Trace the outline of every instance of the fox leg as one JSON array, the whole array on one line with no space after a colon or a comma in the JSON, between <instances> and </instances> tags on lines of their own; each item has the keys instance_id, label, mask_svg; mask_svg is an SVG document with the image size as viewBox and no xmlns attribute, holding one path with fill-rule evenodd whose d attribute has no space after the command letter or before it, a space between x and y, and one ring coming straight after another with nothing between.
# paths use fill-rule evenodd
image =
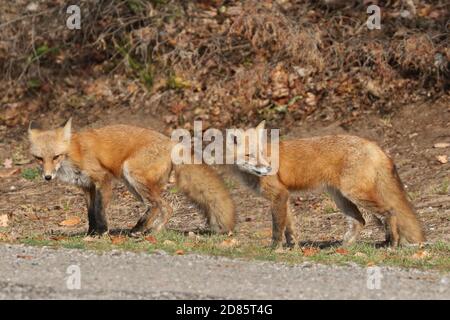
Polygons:
<instances>
[{"instance_id":1,"label":"fox leg","mask_svg":"<svg viewBox=\"0 0 450 320\"><path fill-rule=\"evenodd\" d=\"M171 167L169 166L155 164L152 166L146 166L142 170L139 161L136 162L131 159L124 164L123 175L124 180L129 189L138 199L146 205L146 209L145 211L131 231L132 233L136 233L144 231L157 220L158 215L162 215L161 221L156 222L155 231L160 231L165 225L170 218L173 212L172 209L161 196L161 192L162 186L168 179Z\"/></svg>"},{"instance_id":2,"label":"fox leg","mask_svg":"<svg viewBox=\"0 0 450 320\"><path fill-rule=\"evenodd\" d=\"M390 244L393 247L398 247L398 246L400 242L400 237L397 222L397 218L394 214L388 213L388 215L385 220L385 225L386 239L386 244Z\"/></svg>"},{"instance_id":3,"label":"fox leg","mask_svg":"<svg viewBox=\"0 0 450 320\"><path fill-rule=\"evenodd\" d=\"M348 225L348 229L344 236L344 245L349 245L355 242L360 232L365 225L365 221L361 213L356 205L348 199L338 190L334 188L329 188L328 190L331 195L337 206L347 217Z\"/></svg>"},{"instance_id":4,"label":"fox leg","mask_svg":"<svg viewBox=\"0 0 450 320\"><path fill-rule=\"evenodd\" d=\"M290 247L295 247L296 243L296 238L295 225L293 219L294 219L291 209L290 211L289 202L288 205L287 210L286 227L285 234L287 246Z\"/></svg>"},{"instance_id":5,"label":"fox leg","mask_svg":"<svg viewBox=\"0 0 450 320\"><path fill-rule=\"evenodd\" d=\"M112 191L112 186L110 178L105 178L102 182L93 184L83 189L85 195L88 208L88 219L89 223L88 234L103 234L108 232L108 225L105 212L108 206L111 199Z\"/></svg>"},{"instance_id":6,"label":"fox leg","mask_svg":"<svg viewBox=\"0 0 450 320\"><path fill-rule=\"evenodd\" d=\"M97 226L96 228L95 207L95 186L91 185L92 186L82 188L83 191L85 195L86 204L88 209L88 224L89 222L88 233L89 235L95 233Z\"/></svg>"},{"instance_id":7,"label":"fox leg","mask_svg":"<svg viewBox=\"0 0 450 320\"><path fill-rule=\"evenodd\" d=\"M137 186L137 184L135 180L130 181L125 178L125 183L132 194L141 202L145 205L145 210L143 214L139 219L135 226L131 229L131 234L137 234L142 232L146 230L148 225L153 223L160 212L160 207L153 201L150 198L145 191L145 187L141 186Z\"/></svg>"},{"instance_id":8,"label":"fox leg","mask_svg":"<svg viewBox=\"0 0 450 320\"><path fill-rule=\"evenodd\" d=\"M290 218L288 218L288 207L289 193L286 187L280 182L276 176L269 176L261 179L261 189L262 195L272 203L271 209L272 219L272 247L277 248L281 247L283 234L286 230L286 226L289 219L289 227L288 229L289 241L292 241L292 226Z\"/></svg>"}]
</instances>

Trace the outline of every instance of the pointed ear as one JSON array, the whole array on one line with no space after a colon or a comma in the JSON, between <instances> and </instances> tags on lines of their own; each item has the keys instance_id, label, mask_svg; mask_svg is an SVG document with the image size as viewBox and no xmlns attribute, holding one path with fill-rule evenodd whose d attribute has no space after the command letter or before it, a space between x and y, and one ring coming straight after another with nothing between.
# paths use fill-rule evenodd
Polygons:
<instances>
[{"instance_id":1,"label":"pointed ear","mask_svg":"<svg viewBox=\"0 0 450 320\"><path fill-rule=\"evenodd\" d=\"M65 124L63 126L63 131L64 139L66 140L70 140L71 136L71 130L72 118L69 118Z\"/></svg>"},{"instance_id":2,"label":"pointed ear","mask_svg":"<svg viewBox=\"0 0 450 320\"><path fill-rule=\"evenodd\" d=\"M29 137L31 138L37 131L41 129L40 125L35 121L31 120L29 124L28 131Z\"/></svg>"},{"instance_id":3,"label":"pointed ear","mask_svg":"<svg viewBox=\"0 0 450 320\"><path fill-rule=\"evenodd\" d=\"M262 121L257 125L256 130L260 130L265 128L265 120Z\"/></svg>"}]
</instances>

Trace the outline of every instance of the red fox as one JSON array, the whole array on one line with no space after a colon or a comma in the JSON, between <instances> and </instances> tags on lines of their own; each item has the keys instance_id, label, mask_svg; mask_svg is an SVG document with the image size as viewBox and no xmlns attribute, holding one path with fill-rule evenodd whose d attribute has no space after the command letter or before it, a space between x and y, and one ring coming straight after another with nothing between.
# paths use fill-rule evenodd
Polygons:
<instances>
[{"instance_id":1,"label":"red fox","mask_svg":"<svg viewBox=\"0 0 450 320\"><path fill-rule=\"evenodd\" d=\"M52 130L42 130L32 121L28 129L31 153L41 165L44 180L58 179L79 186L84 192L88 209L89 234L101 234L109 232L105 212L111 198L113 177L122 180L134 196L146 205L145 211L131 232L140 233L155 222L154 230L158 231L167 223L172 214L173 210L161 196L162 189L167 182L171 171L174 170L178 187L193 200L203 207L212 231L223 233L231 232L235 223L235 209L228 190L219 176L212 168L202 164L191 164L174 165L171 160L171 149L173 144L169 138L153 130L125 125L114 125L96 129L91 129L76 133L71 133L71 118L62 127Z\"/></svg>"},{"instance_id":2,"label":"red fox","mask_svg":"<svg viewBox=\"0 0 450 320\"><path fill-rule=\"evenodd\" d=\"M421 243L426 240L420 224L408 200L393 162L376 143L355 136L345 135L334 135L286 141L279 141L278 171L270 173L272 169L269 164L270 149L268 144L262 143L264 132L264 120L256 128L258 138L257 149L248 147L249 139L234 139L234 153L243 156L244 162L237 166L239 173L249 185L258 190L261 195L271 201L271 210L273 222L273 246L280 246L284 232L288 245L294 245L295 233L291 213L288 206L289 191L322 188L327 190L340 210L348 217L348 230L344 236L344 244L352 244L365 224L365 220L356 205L370 209L384 217L386 222L386 240L396 247L402 239L412 243ZM244 137L254 133L255 129L249 129L244 133Z\"/></svg>"}]
</instances>

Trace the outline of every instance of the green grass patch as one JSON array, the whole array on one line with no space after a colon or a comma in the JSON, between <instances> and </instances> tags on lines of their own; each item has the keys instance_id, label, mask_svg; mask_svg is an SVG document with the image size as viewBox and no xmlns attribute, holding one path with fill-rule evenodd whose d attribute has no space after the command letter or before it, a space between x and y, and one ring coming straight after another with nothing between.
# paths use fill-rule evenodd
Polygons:
<instances>
[{"instance_id":1,"label":"green grass patch","mask_svg":"<svg viewBox=\"0 0 450 320\"><path fill-rule=\"evenodd\" d=\"M355 264L362 266L390 266L407 268L430 269L445 272L450 272L450 243L438 242L428 245L423 248L411 247L402 247L395 249L374 246L374 244L361 242L355 245L344 248L337 246L332 246L322 249L312 246L280 251L274 251L260 240L240 244L235 239L222 235L216 235L188 236L182 233L174 231L164 231L154 235L149 235L138 238L134 238L122 235L118 236L104 236L100 238L86 238L82 236L32 236L20 239L20 243L33 246L48 246L56 248L85 249L104 251L115 249L127 251L154 253L157 249L173 255L188 254L193 253L251 260L281 262L292 264L296 264L308 261L317 263L342 265Z\"/></svg>"},{"instance_id":2,"label":"green grass patch","mask_svg":"<svg viewBox=\"0 0 450 320\"><path fill-rule=\"evenodd\" d=\"M26 168L22 170L21 176L26 179L31 181L36 179L39 175L39 169L37 168Z\"/></svg>"}]
</instances>

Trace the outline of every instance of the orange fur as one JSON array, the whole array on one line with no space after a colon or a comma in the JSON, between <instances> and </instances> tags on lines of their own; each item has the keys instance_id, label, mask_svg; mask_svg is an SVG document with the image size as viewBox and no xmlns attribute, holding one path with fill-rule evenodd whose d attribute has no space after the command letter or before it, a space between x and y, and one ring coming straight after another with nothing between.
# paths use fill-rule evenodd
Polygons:
<instances>
[{"instance_id":1,"label":"orange fur","mask_svg":"<svg viewBox=\"0 0 450 320\"><path fill-rule=\"evenodd\" d=\"M169 138L153 130L124 125L116 125L70 134L70 122L63 127L53 130L38 130L30 125L29 134L31 145L31 153L41 161L45 178L58 177L80 186L85 193L88 207L89 225L89 232L107 232L107 225L105 211L111 197L111 178L121 179L135 196L147 205L146 211L133 229L133 233L143 231L160 216L160 220L154 228L158 230L168 222L173 210L161 196L161 191L168 180L171 170L175 167L178 185L192 199L204 207L212 229L218 232L230 232L234 226L234 206L230 196L221 179L210 167L203 165L173 166L171 160L171 151L173 144Z\"/></svg>"},{"instance_id":2,"label":"orange fur","mask_svg":"<svg viewBox=\"0 0 450 320\"><path fill-rule=\"evenodd\" d=\"M304 190L322 188L327 188L339 207L350 219L349 229L344 238L345 243L353 243L365 222L356 205L362 206L388 217L387 222L390 228L387 237L395 247L401 238L413 243L420 243L425 241L425 237L419 222L407 198L392 161L376 143L356 136L339 135L327 136L285 141L280 141L279 150L279 169L276 174L258 177L258 185L262 195L271 201L272 205L273 229L273 239L274 245L279 245L284 232L289 243L295 237L291 214L288 208L288 196L290 190ZM261 125L256 129L262 129Z\"/></svg>"}]
</instances>

